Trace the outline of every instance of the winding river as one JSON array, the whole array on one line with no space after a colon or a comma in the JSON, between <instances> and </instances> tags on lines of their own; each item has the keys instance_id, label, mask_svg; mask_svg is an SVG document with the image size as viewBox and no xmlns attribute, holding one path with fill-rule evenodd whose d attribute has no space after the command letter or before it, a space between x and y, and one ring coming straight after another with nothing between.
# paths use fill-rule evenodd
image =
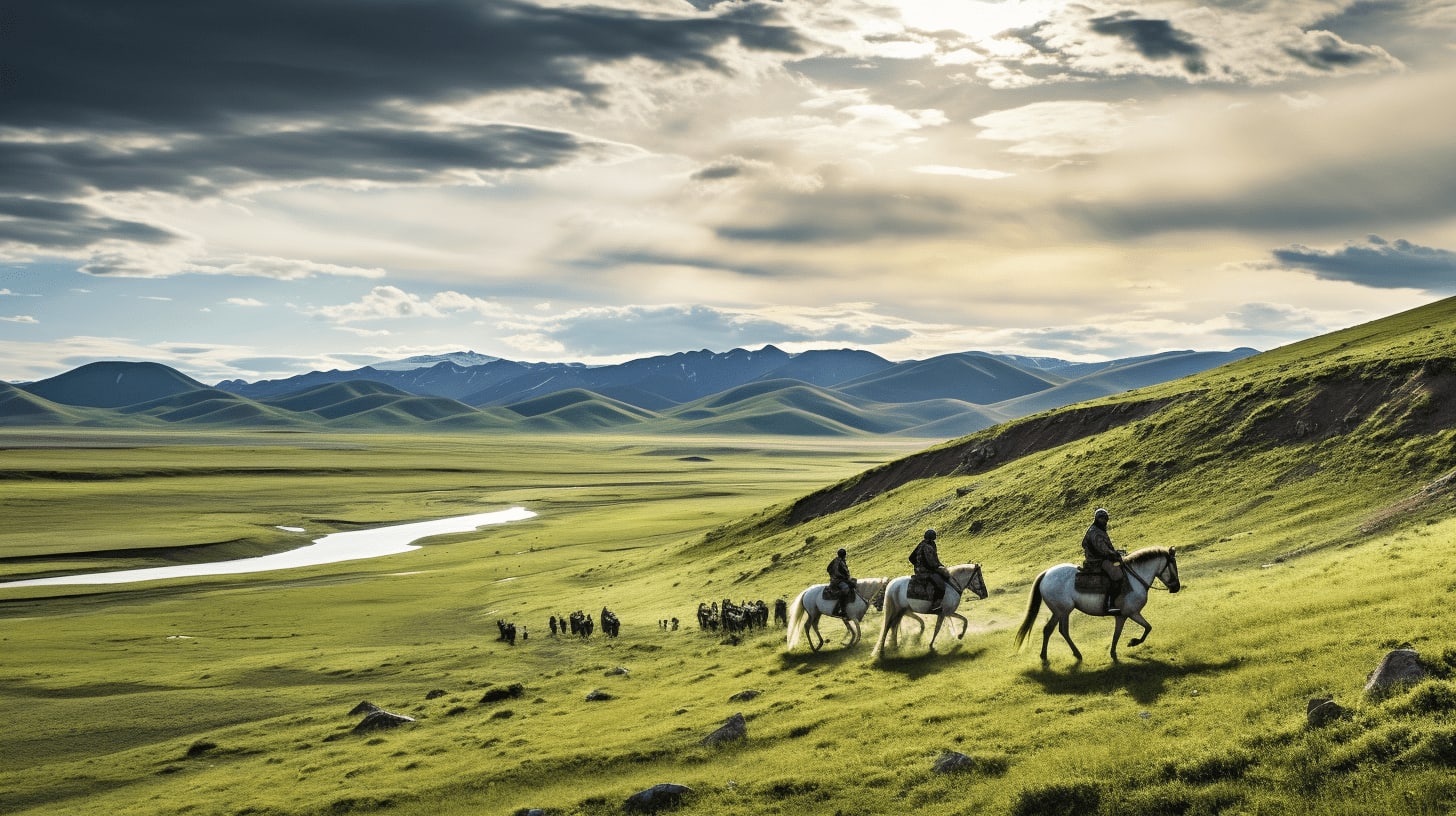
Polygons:
<instances>
[{"instance_id":1,"label":"winding river","mask_svg":"<svg viewBox=\"0 0 1456 816\"><path fill-rule=\"evenodd\" d=\"M480 527L532 518L535 513L519 506L504 510L329 534L316 539L309 545L281 553L219 562L170 566L0 582L0 588L58 585L86 585L119 584L176 578L238 574L288 569L397 554L420 548L413 542L433 536L474 531Z\"/></svg>"}]
</instances>

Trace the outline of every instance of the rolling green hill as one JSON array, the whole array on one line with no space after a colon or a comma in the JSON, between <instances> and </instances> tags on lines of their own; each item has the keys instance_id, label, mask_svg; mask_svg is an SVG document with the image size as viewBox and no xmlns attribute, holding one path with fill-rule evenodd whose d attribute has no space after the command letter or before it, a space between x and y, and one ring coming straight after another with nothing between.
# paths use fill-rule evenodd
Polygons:
<instances>
[{"instance_id":1,"label":"rolling green hill","mask_svg":"<svg viewBox=\"0 0 1456 816\"><path fill-rule=\"evenodd\" d=\"M0 461L12 526L31 558L64 558L75 540L104 542L158 519L177 542L204 526L212 540L239 549L285 522L322 530L463 512L482 503L522 503L540 518L435 542L414 553L284 575L174 582L138 590L16 590L3 598L7 660L0 667L0 699L15 718L0 751L8 807L21 814L352 813L447 816L542 811L568 816L622 814L627 796L662 782L689 787L677 814L840 813L1048 814L1441 814L1456 804L1456 641L1448 614L1456 579L1456 300L1448 300L1180 380L1029 416L904 456L821 447L883 438L653 437L394 436L250 438L219 451L140 444L111 451L88 441ZM965 607L969 632L871 657L879 613L870 613L860 645L844 646L839 623L825 623L825 650L787 652L782 628L733 636L698 631L692 616L700 601L789 598L821 578L833 549L846 547L856 576L904 575L906 554L927 526L939 530L944 561L982 563L990 596ZM1078 543L1095 507L1108 506L1118 547L1175 546L1183 591L1152 593L1150 640L1109 660L1111 621L1077 616L1070 630L1086 657L1079 664L1056 638L1045 663L1012 643L1039 571L1081 557ZM1406 645L1420 652L1428 678L1378 695L1363 692L1366 677L1385 653ZM549 637L547 616L608 606L625 622L620 639ZM399 730L354 734L362 699L415 718ZM716 748L703 739L737 713L747 736ZM1306 706L1330 697L1345 711L1330 724L1311 725ZM529 625L530 638L511 646L495 639L495 622ZM777 387L703 409L728 418L734 405L783 395ZM964 756L960 772L933 770L951 752ZM231 529L260 531L234 544Z\"/></svg>"}]
</instances>

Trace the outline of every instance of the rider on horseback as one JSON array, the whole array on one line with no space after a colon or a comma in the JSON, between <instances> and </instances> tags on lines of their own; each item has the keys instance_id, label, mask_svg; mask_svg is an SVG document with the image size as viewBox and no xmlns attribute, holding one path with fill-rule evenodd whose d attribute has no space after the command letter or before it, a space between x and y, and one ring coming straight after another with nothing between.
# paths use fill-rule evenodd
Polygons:
<instances>
[{"instance_id":1,"label":"rider on horseback","mask_svg":"<svg viewBox=\"0 0 1456 816\"><path fill-rule=\"evenodd\" d=\"M1097 508L1094 514L1094 521L1087 531L1082 542L1085 559L1083 570L1087 572L1102 572L1109 580L1105 604L1105 613L1112 614L1121 611L1116 605L1116 599L1129 589L1121 564L1123 555L1114 548L1107 530L1109 512L1104 508Z\"/></svg>"},{"instance_id":2,"label":"rider on horseback","mask_svg":"<svg viewBox=\"0 0 1456 816\"><path fill-rule=\"evenodd\" d=\"M940 614L940 609L950 571L940 561L936 542L937 534L934 529L928 529L923 538L912 551L908 559L914 567L916 577L929 579L935 585L935 595L928 614Z\"/></svg>"},{"instance_id":3,"label":"rider on horseback","mask_svg":"<svg viewBox=\"0 0 1456 816\"><path fill-rule=\"evenodd\" d=\"M853 595L855 580L851 577L847 561L847 551L841 547L837 552L836 557L829 562L827 569L830 579L829 586L836 596L836 604L832 613L834 617L845 617L845 605Z\"/></svg>"}]
</instances>

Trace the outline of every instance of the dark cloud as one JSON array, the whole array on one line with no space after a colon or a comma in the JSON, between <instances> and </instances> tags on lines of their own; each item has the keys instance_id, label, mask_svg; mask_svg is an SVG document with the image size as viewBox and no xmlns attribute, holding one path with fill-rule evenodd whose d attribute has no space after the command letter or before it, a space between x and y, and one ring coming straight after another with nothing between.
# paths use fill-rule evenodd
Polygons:
<instances>
[{"instance_id":1,"label":"dark cloud","mask_svg":"<svg viewBox=\"0 0 1456 816\"><path fill-rule=\"evenodd\" d=\"M1337 250L1328 251L1297 245L1274 250L1272 255L1281 265L1309 272L1324 280L1343 281L1376 288L1413 288L1436 292L1456 292L1456 252L1417 245L1403 239L1389 241L1377 235L1370 235L1363 244L1351 243Z\"/></svg>"},{"instance_id":2,"label":"dark cloud","mask_svg":"<svg viewBox=\"0 0 1456 816\"><path fill-rule=\"evenodd\" d=\"M1144 57L1152 61L1180 58L1187 73L1198 75L1207 73L1208 68L1205 59L1205 50L1192 39L1191 35L1176 28L1168 20L1140 18L1134 12L1124 11L1113 15L1095 18L1090 21L1091 29L1096 33L1119 38L1130 44Z\"/></svg>"},{"instance_id":3,"label":"dark cloud","mask_svg":"<svg viewBox=\"0 0 1456 816\"><path fill-rule=\"evenodd\" d=\"M179 234L158 226L104 215L85 205L74 203L13 196L0 196L0 245L9 243L31 247L67 250L78 250L104 242L117 241L156 245L181 240Z\"/></svg>"},{"instance_id":4,"label":"dark cloud","mask_svg":"<svg viewBox=\"0 0 1456 816\"><path fill-rule=\"evenodd\" d=\"M168 144L142 147L108 146L105 141L71 141L56 143L22 141L0 142L0 191L70 197L91 188L106 192L157 191L197 197L212 195L239 185L327 180L405 184L439 180L445 174L457 171L487 172L544 169L615 149L570 133L509 125L485 125L444 132L385 128L363 129L331 128L182 139Z\"/></svg>"},{"instance_id":5,"label":"dark cloud","mask_svg":"<svg viewBox=\"0 0 1456 816\"><path fill-rule=\"evenodd\" d=\"M1287 47L1283 50L1290 56L1310 67L1322 71L1329 71L1357 67L1372 61L1390 59L1385 53L1369 47L1351 44L1328 32L1311 32L1304 47Z\"/></svg>"},{"instance_id":6,"label":"dark cloud","mask_svg":"<svg viewBox=\"0 0 1456 816\"><path fill-rule=\"evenodd\" d=\"M563 90L594 100L606 89L587 75L594 66L638 57L670 67L728 71L714 51L730 42L752 49L796 54L801 44L791 29L775 24L767 7L737 6L724 15L675 18L635 15L597 7L542 8L511 0L255 0L245 3L132 0L122 8L111 0L52 0L9 7L4 56L9 85L0 97L0 121L17 128L152 129L209 130L251 117L309 118L372 110L392 101L439 102L496 91Z\"/></svg>"}]
</instances>

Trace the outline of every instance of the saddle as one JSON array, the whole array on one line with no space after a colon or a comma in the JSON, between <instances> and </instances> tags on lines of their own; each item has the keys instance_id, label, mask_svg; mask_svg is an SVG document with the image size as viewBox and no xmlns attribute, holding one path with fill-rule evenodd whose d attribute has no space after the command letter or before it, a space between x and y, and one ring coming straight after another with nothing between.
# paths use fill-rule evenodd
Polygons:
<instances>
[{"instance_id":1,"label":"saddle","mask_svg":"<svg viewBox=\"0 0 1456 816\"><path fill-rule=\"evenodd\" d=\"M851 578L849 590L842 593L835 588L834 584L827 584L822 594L823 599L827 601L837 601L843 598L852 600L856 595L857 580Z\"/></svg>"},{"instance_id":2,"label":"saddle","mask_svg":"<svg viewBox=\"0 0 1456 816\"><path fill-rule=\"evenodd\" d=\"M936 600L936 590L935 583L927 576L911 576L906 591L907 597L918 600L932 601Z\"/></svg>"},{"instance_id":3,"label":"saddle","mask_svg":"<svg viewBox=\"0 0 1456 816\"><path fill-rule=\"evenodd\" d=\"M1074 579L1074 587L1076 591L1081 592L1105 594L1110 589L1112 581L1101 569L1099 565L1090 565L1086 563L1078 567L1078 571Z\"/></svg>"}]
</instances>

